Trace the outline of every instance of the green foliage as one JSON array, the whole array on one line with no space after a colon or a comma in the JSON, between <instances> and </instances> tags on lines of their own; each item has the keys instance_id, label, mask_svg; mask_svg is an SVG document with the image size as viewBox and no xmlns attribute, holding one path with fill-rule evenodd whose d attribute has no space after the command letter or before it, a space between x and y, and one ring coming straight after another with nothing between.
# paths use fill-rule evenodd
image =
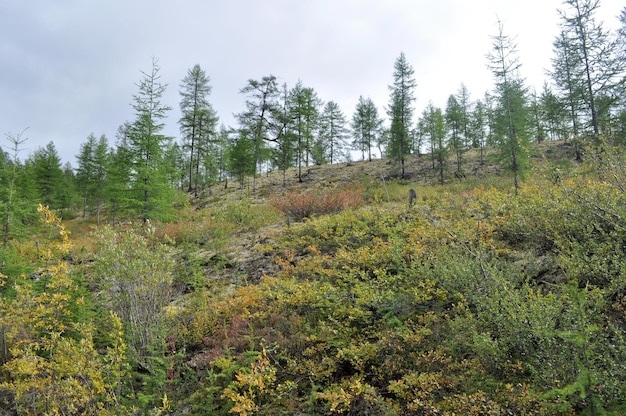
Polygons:
<instances>
[{"instance_id":1,"label":"green foliage","mask_svg":"<svg viewBox=\"0 0 626 416\"><path fill-rule=\"evenodd\" d=\"M127 153L128 173L127 191L123 202L126 213L135 216L139 216L142 220L167 219L178 199L178 194L171 186L168 175L171 167L166 156L172 145L172 139L160 133L164 127L163 121L170 108L160 102L167 87L160 82L158 61L153 59L151 71L143 74L143 78L138 85L139 91L133 98L133 107L136 117L133 123L129 124L126 132L128 140L126 149Z\"/></svg>"},{"instance_id":2,"label":"green foliage","mask_svg":"<svg viewBox=\"0 0 626 416\"><path fill-rule=\"evenodd\" d=\"M624 235L625 201L620 168L594 179L591 168L582 166L580 177L535 177L521 184L516 198L502 180L491 181L499 187L474 186L470 180L431 188L401 181L367 182L351 188L360 207L309 217L286 228L276 207L245 196L239 200L213 200L208 207L181 210L174 222L97 228L93 255L89 246L71 256L61 248L68 234L44 230L37 235L38 245L15 242L11 246L24 264L39 265L44 272L12 279L13 293L3 287L1 318L9 344L2 397L34 415L66 389L64 400L103 413L125 413L222 415L435 414L502 415L623 414L626 308ZM75 261L79 273L60 273L64 256ZM408 187L418 190L415 204L407 209ZM620 164L607 153L601 160L609 166ZM93 381L89 392L81 377L88 373ZM36 404L27 391L42 391ZM67 362L72 354L82 354L75 364ZM54 384L48 374L61 374ZM342 188L324 191L342 195ZM80 232L82 221L71 228Z\"/></svg>"},{"instance_id":3,"label":"green foliage","mask_svg":"<svg viewBox=\"0 0 626 416\"><path fill-rule=\"evenodd\" d=\"M120 231L110 227L104 227L96 233L96 256L93 264L88 271L89 279L96 285L102 297L101 302L118 314L124 323L127 340L139 359L149 354L149 350L164 342L163 308L168 305L173 294L172 286L174 263L168 247L158 242L152 242L154 231L149 225L139 229L130 229L126 231Z\"/></svg>"},{"instance_id":4,"label":"green foliage","mask_svg":"<svg viewBox=\"0 0 626 416\"><path fill-rule=\"evenodd\" d=\"M414 95L416 84L414 77L414 70L408 62L404 53L401 53L394 63L393 83L391 87L390 100L388 110L388 114L390 118L390 137L386 152L388 156L396 161L400 163L400 177L405 178L405 164L406 156L410 154L412 150L411 148L410 133L412 126L412 122Z\"/></svg>"},{"instance_id":5,"label":"green foliage","mask_svg":"<svg viewBox=\"0 0 626 416\"><path fill-rule=\"evenodd\" d=\"M611 223L597 222L593 234L578 222L577 213L598 216L598 206L617 211L621 196L596 183L574 181L557 184L531 184L521 187L519 199L496 190L480 188L455 194L425 194L415 208L416 212L403 215L370 207L317 218L287 229L275 248L281 271L256 285L242 287L219 302L204 306L196 318L208 332L200 331L198 340L212 339L206 363L218 362L225 348L232 360L258 342L273 346L267 350L272 382L263 387L288 396L289 407L308 413L346 413L368 411L379 415L418 410L429 413L462 412L466 414L563 414L585 408L592 412L612 408L624 390L617 373L625 350L617 340L623 339L620 301L605 302L608 296L615 296L615 283L591 291L571 261L581 265L590 261L564 246L565 235L610 241L613 229L605 237L597 233ZM255 393L228 389L239 412L254 408L260 415L282 406L282 396L256 408ZM581 205L579 200L567 200L583 183L598 199ZM605 281L618 282L621 268L604 268ZM522 248L541 256L523 255ZM573 277L584 286L566 282ZM213 400L222 409L232 408ZM240 383L231 371L230 380Z\"/></svg>"}]
</instances>

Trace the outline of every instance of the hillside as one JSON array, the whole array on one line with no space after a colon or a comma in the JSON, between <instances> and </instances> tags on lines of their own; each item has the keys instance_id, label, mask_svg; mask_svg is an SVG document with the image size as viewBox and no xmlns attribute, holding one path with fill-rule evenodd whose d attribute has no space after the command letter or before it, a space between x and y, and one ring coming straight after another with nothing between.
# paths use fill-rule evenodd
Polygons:
<instances>
[{"instance_id":1,"label":"hillside","mask_svg":"<svg viewBox=\"0 0 626 416\"><path fill-rule=\"evenodd\" d=\"M190 199L193 209L200 210L243 198L247 203L259 206L267 204L271 196L284 194L288 190L301 192L331 190L343 186L362 185L370 201L375 195L376 203L387 202L390 209L401 210L408 204L408 188L422 188L429 194L440 189L446 192L483 186L500 186L507 181L506 176L494 157L494 149L488 149L481 160L479 149L471 149L463 154L462 172L467 172L463 178L456 177L454 169L456 160L449 161L445 187L440 186L438 173L433 170L430 155L412 155L407 158L405 179L400 180L394 169L394 162L386 159L377 159L318 166L307 166L302 168L302 181L299 180L297 167L283 172L276 171L259 175L255 180L248 178L244 187L233 181L226 186L219 184ZM256 280L267 271L275 267L267 256L257 254L254 248L268 239L270 235L284 227L288 220L287 216L277 223L255 232L242 232L230 240L228 252L235 263L252 274L251 278ZM564 175L576 168L575 151L571 143L559 141L536 144L532 150L533 175L551 177L557 169Z\"/></svg>"},{"instance_id":2,"label":"hillside","mask_svg":"<svg viewBox=\"0 0 626 416\"><path fill-rule=\"evenodd\" d=\"M60 237L42 230L37 248L52 253L35 278L16 282L15 302L4 301L2 311L7 332L4 345L14 344L0 395L6 414L36 414L57 405L58 414L96 414L247 415L533 415L625 414L626 376L622 364L626 358L626 170L620 153L606 153L599 164L574 162L573 147L561 141L535 145L531 169L515 197L511 180L489 154L482 165L476 151L464 153L463 175L455 175L453 159L442 186L427 155L413 156L406 162L407 179L398 179L389 160L379 160L307 167L301 182L296 171L266 173L240 187L238 183L218 184L193 198L170 223L95 227L93 221L77 219L66 222L74 246L66 250L64 225L46 216ZM26 339L41 339L48 352L33 353L21 342ZM89 357L75 367L62 357ZM416 190L416 204L408 205L408 189ZM34 361L45 364L46 371L33 372Z\"/></svg>"}]
</instances>

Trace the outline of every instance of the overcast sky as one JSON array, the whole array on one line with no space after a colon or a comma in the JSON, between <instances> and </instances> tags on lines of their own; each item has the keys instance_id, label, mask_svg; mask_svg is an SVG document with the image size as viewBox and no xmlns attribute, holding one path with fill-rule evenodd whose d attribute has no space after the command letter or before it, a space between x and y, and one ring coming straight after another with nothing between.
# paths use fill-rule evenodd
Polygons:
<instances>
[{"instance_id":1,"label":"overcast sky","mask_svg":"<svg viewBox=\"0 0 626 416\"><path fill-rule=\"evenodd\" d=\"M106 135L113 146L117 128L126 121L133 121L132 100L143 72L151 71L152 58L158 59L163 83L169 84L163 102L171 107L165 133L178 138L179 85L189 69L198 63L211 78L212 93L209 98L223 125L234 126L233 114L244 110L246 97L239 93L249 80L272 74L292 88L298 80L315 90L323 101L336 101L349 121L360 95L372 98L382 116L389 99L388 85L392 82L393 64L402 51L416 72L416 116L430 101L443 108L449 95L456 93L463 82L475 101L493 86L485 55L490 51L492 36L497 34L497 18L503 22L505 34L516 38L522 73L528 84L541 88L552 56L552 42L558 31L558 9L564 7L561 0L195 0L28 0L1 0L0 7L0 133L3 147L7 147L6 133L16 134L28 127L22 159L52 140L64 162L75 164L75 155L89 134ZM598 17L611 30L619 28L618 18L624 0L602 0Z\"/></svg>"}]
</instances>

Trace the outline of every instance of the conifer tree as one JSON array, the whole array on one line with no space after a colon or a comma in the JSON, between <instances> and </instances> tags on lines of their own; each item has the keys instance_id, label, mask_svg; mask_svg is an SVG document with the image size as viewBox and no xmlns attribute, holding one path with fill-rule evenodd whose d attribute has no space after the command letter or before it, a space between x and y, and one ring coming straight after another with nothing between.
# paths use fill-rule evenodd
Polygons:
<instances>
[{"instance_id":1,"label":"conifer tree","mask_svg":"<svg viewBox=\"0 0 626 416\"><path fill-rule=\"evenodd\" d=\"M488 54L489 66L495 78L495 94L497 101L497 106L494 125L496 138L500 152L501 158L506 167L513 175L516 195L519 188L519 178L526 171L529 154L529 141L527 131L527 110L526 106L527 92L523 80L519 74L520 65L514 41L508 36L504 34L503 24L498 22L499 35L493 36L492 51Z\"/></svg>"},{"instance_id":2,"label":"conifer tree","mask_svg":"<svg viewBox=\"0 0 626 416\"><path fill-rule=\"evenodd\" d=\"M390 87L390 100L389 107L387 111L390 119L390 134L388 146L387 155L400 163L400 174L403 179L405 176L405 160L407 155L411 153L411 133L410 129L412 124L414 93L416 86L416 82L413 77L415 71L408 62L404 53L401 53L394 63L393 83Z\"/></svg>"},{"instance_id":3,"label":"conifer tree","mask_svg":"<svg viewBox=\"0 0 626 416\"><path fill-rule=\"evenodd\" d=\"M609 126L602 126L601 115L610 111L622 97L626 64L619 56L619 44L596 19L596 14L600 6L600 0L564 0L565 10L559 10L561 17L561 33L555 41L555 49L557 53L553 61L554 68L552 75L560 89L567 92L566 98L573 116L580 110L584 130L592 136L594 145L599 145L601 130L609 131ZM574 134L577 135L578 126L574 124Z\"/></svg>"},{"instance_id":4,"label":"conifer tree","mask_svg":"<svg viewBox=\"0 0 626 416\"><path fill-rule=\"evenodd\" d=\"M462 158L462 153L464 149L463 136L464 132L463 119L464 116L461 107L455 95L450 95L448 99L445 114L446 125L449 133L449 142L452 149L454 150L456 157L457 172L461 172Z\"/></svg>"},{"instance_id":5,"label":"conifer tree","mask_svg":"<svg viewBox=\"0 0 626 416\"><path fill-rule=\"evenodd\" d=\"M53 142L49 142L45 147L37 149L29 158L31 162L29 165L32 170L29 172L32 176L37 194L38 203L39 202L53 209L62 208L61 203L61 194L63 187L63 171L61 165L61 161Z\"/></svg>"},{"instance_id":6,"label":"conifer tree","mask_svg":"<svg viewBox=\"0 0 626 416\"><path fill-rule=\"evenodd\" d=\"M318 126L319 116L319 108L321 103L314 89L305 86L299 81L290 93L290 117L291 121L290 128L295 137L296 143L296 152L299 182L303 182L302 175L302 166L308 166L311 161L311 154L314 138L314 134Z\"/></svg>"},{"instance_id":7,"label":"conifer tree","mask_svg":"<svg viewBox=\"0 0 626 416\"><path fill-rule=\"evenodd\" d=\"M376 140L381 134L381 130L382 120L379 118L377 109L371 98L366 98L360 96L352 118L351 128L354 140L353 147L357 150L361 151L363 160L365 160L365 152L367 152L369 162L372 160L372 149L375 145Z\"/></svg>"},{"instance_id":8,"label":"conifer tree","mask_svg":"<svg viewBox=\"0 0 626 416\"><path fill-rule=\"evenodd\" d=\"M143 78L138 85L139 91L133 97L133 107L136 118L130 125L128 137L128 149L132 167L130 179L130 189L131 197L127 202L131 203L126 207L131 214L138 215L145 221L152 218L159 218L167 215L171 210L176 197L175 191L168 182L165 151L172 139L162 134L165 116L171 108L161 102L167 86L160 82L159 66L157 60L153 59L150 73L142 72Z\"/></svg>"},{"instance_id":9,"label":"conifer tree","mask_svg":"<svg viewBox=\"0 0 626 416\"><path fill-rule=\"evenodd\" d=\"M429 144L431 152L432 168L438 173L440 184L444 185L445 172L447 168L448 150L445 142L446 136L445 117L441 109L434 106L431 101L424 110L418 123L420 129L426 140Z\"/></svg>"},{"instance_id":10,"label":"conifer tree","mask_svg":"<svg viewBox=\"0 0 626 416\"><path fill-rule=\"evenodd\" d=\"M112 219L114 220L118 219L118 215L123 214L124 210L128 211L127 207L132 206L131 197L132 156L130 148L129 140L131 128L131 124L127 122L118 127L116 134L116 143L114 148L110 149L107 156L109 162L105 173L107 179L105 193L105 200L108 205L108 209Z\"/></svg>"},{"instance_id":11,"label":"conifer tree","mask_svg":"<svg viewBox=\"0 0 626 416\"><path fill-rule=\"evenodd\" d=\"M2 230L3 228L2 257L0 267L0 273L6 273L6 263L9 239L15 236L16 233L15 226L23 223L20 220L24 219L24 196L18 192L18 176L23 172L23 168L20 164L19 159L19 154L22 150L21 147L27 140L27 138L22 138L24 131L14 135L7 132L6 137L10 144L12 155L0 150L0 181L5 185L0 188L0 211L2 214Z\"/></svg>"},{"instance_id":12,"label":"conifer tree","mask_svg":"<svg viewBox=\"0 0 626 416\"><path fill-rule=\"evenodd\" d=\"M267 154L266 149L266 142L272 140L268 133L271 129L273 122L272 118L276 113L278 105L277 101L279 93L276 77L272 75L264 77L260 80L249 79L247 85L241 90L241 94L245 94L249 97L246 101L247 110L237 116L241 127L249 132L244 135L253 141L255 171L253 175L253 191L256 186L256 172L260 171L260 166L265 160L264 155Z\"/></svg>"},{"instance_id":13,"label":"conifer tree","mask_svg":"<svg viewBox=\"0 0 626 416\"><path fill-rule=\"evenodd\" d=\"M252 176L256 173L256 155L254 143L247 135L250 131L246 130L240 130L235 137L231 137L229 141L227 161L227 169L230 175L238 180L241 189L243 190L245 185L245 177Z\"/></svg>"},{"instance_id":14,"label":"conifer tree","mask_svg":"<svg viewBox=\"0 0 626 416\"><path fill-rule=\"evenodd\" d=\"M195 188L197 193L201 162L208 149L210 138L216 134L215 129L219 119L208 100L208 96L211 92L210 79L198 63L189 70L180 87L181 100L180 105L182 116L179 123L183 141L188 157L188 192Z\"/></svg>"},{"instance_id":15,"label":"conifer tree","mask_svg":"<svg viewBox=\"0 0 626 416\"><path fill-rule=\"evenodd\" d=\"M345 116L336 102L330 101L325 104L319 120L319 130L318 137L315 144L315 151L314 158L317 164L334 163L341 157L345 156L347 132Z\"/></svg>"},{"instance_id":16,"label":"conifer tree","mask_svg":"<svg viewBox=\"0 0 626 416\"><path fill-rule=\"evenodd\" d=\"M276 146L273 148L272 157L273 165L283 172L283 186L286 186L286 172L288 168L295 166L296 162L297 146L292 120L290 97L290 90L285 82L281 89L279 99L274 116L275 123L272 126L272 135L275 139Z\"/></svg>"},{"instance_id":17,"label":"conifer tree","mask_svg":"<svg viewBox=\"0 0 626 416\"><path fill-rule=\"evenodd\" d=\"M86 217L88 207L96 211L97 221L99 225L99 217L107 186L107 171L109 168L109 147L107 138L103 135L98 139L91 133L85 142L81 144L79 152L76 157L78 164L76 171L76 180L77 188L82 200L83 219Z\"/></svg>"}]
</instances>

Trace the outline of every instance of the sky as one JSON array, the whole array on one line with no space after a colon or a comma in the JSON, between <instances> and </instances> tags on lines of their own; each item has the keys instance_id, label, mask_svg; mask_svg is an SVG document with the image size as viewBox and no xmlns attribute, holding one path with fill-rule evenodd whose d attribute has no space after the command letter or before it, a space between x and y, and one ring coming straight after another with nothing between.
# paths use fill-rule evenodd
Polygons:
<instances>
[{"instance_id":1,"label":"sky","mask_svg":"<svg viewBox=\"0 0 626 416\"><path fill-rule=\"evenodd\" d=\"M136 119L131 106L144 72L151 72L153 58L158 60L162 83L168 85L162 103L171 107L163 133L179 138L180 85L188 70L198 63L208 74L212 91L209 100L224 125L235 127L234 115L245 110L245 96L239 92L251 78L257 80L271 74L291 88L299 81L315 90L322 101L338 103L347 120L351 119L359 96L372 99L383 117L389 100L389 86L393 80L393 64L402 52L414 70L416 117L430 102L444 109L447 98L464 84L475 101L493 87L493 77L486 64L493 36L498 34L498 20L502 21L505 35L515 38L522 74L528 85L540 91L551 65L552 43L559 30L559 10L567 9L561 0L251 0L1 0L0 5L0 142L6 152L12 147L6 136L22 133L23 143L19 156L22 160L52 141L62 160L76 166L75 157L90 134L105 135L113 146L118 126ZM602 0L597 19L609 30L618 29L623 0Z\"/></svg>"}]
</instances>

